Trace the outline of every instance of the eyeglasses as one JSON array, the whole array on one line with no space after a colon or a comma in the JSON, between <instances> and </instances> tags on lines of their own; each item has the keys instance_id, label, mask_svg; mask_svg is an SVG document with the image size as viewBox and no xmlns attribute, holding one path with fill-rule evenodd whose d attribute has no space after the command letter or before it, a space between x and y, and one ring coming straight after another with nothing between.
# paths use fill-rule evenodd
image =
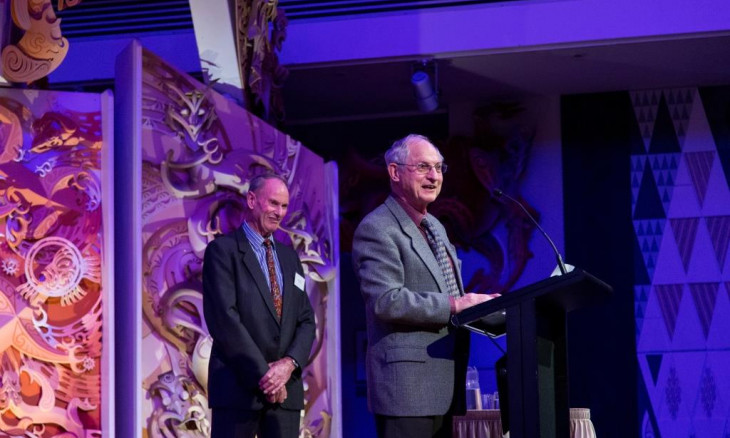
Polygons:
<instances>
[{"instance_id":1,"label":"eyeglasses","mask_svg":"<svg viewBox=\"0 0 730 438\"><path fill-rule=\"evenodd\" d=\"M414 168L416 173L424 175L430 173L431 169L435 169L436 173L446 173L448 168L447 164L443 163L439 163L432 165L426 163L420 162L422 163L415 164L399 163L395 163L395 164L409 167Z\"/></svg>"}]
</instances>

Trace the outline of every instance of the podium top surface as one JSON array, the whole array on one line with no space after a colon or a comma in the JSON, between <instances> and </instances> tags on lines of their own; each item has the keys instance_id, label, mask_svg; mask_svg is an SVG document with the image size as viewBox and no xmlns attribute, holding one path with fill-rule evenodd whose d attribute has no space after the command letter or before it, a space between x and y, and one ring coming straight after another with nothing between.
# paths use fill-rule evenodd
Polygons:
<instances>
[{"instance_id":1,"label":"podium top surface","mask_svg":"<svg viewBox=\"0 0 730 438\"><path fill-rule=\"evenodd\" d=\"M461 326L485 318L496 325L501 318L502 322L507 309L514 306L518 306L533 299L539 307L561 310L567 313L576 309L600 303L612 294L612 287L588 273L576 268L572 272L562 275L548 278L515 290L506 293L499 297L460 312L452 317L452 323L457 326Z\"/></svg>"}]
</instances>

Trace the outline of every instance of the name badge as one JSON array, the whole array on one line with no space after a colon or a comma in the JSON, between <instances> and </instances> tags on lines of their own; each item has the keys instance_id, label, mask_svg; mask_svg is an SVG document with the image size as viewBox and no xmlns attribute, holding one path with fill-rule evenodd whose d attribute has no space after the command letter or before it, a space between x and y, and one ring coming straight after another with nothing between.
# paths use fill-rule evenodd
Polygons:
<instances>
[{"instance_id":1,"label":"name badge","mask_svg":"<svg viewBox=\"0 0 730 438\"><path fill-rule=\"evenodd\" d=\"M299 274L300 273L295 273L294 285L299 289L303 291L304 291L305 281L304 277Z\"/></svg>"}]
</instances>

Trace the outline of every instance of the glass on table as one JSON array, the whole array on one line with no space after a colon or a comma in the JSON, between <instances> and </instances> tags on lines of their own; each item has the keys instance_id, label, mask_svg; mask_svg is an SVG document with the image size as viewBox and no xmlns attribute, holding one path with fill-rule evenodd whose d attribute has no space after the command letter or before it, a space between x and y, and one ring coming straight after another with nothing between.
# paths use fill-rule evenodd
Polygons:
<instances>
[{"instance_id":1,"label":"glass on table","mask_svg":"<svg viewBox=\"0 0 730 438\"><path fill-rule=\"evenodd\" d=\"M474 367L467 367L466 386L466 404L467 410L482 410L482 400L479 382L479 377L478 370Z\"/></svg>"},{"instance_id":2,"label":"glass on table","mask_svg":"<svg viewBox=\"0 0 730 438\"><path fill-rule=\"evenodd\" d=\"M486 393L482 394L482 405L483 409L494 409L493 406L493 395L489 393Z\"/></svg>"}]
</instances>

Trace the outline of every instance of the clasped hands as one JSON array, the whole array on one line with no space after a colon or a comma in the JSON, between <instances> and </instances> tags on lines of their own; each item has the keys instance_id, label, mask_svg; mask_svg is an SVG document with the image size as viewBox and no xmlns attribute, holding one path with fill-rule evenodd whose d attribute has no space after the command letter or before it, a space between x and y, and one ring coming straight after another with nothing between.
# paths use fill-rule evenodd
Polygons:
<instances>
[{"instance_id":1,"label":"clasped hands","mask_svg":"<svg viewBox=\"0 0 730 438\"><path fill-rule=\"evenodd\" d=\"M259 387L263 392L266 398L269 403L282 403L287 399L286 383L290 379L291 375L295 368L291 358L285 357L274 362L268 364L269 368L265 375L259 380Z\"/></svg>"}]
</instances>

